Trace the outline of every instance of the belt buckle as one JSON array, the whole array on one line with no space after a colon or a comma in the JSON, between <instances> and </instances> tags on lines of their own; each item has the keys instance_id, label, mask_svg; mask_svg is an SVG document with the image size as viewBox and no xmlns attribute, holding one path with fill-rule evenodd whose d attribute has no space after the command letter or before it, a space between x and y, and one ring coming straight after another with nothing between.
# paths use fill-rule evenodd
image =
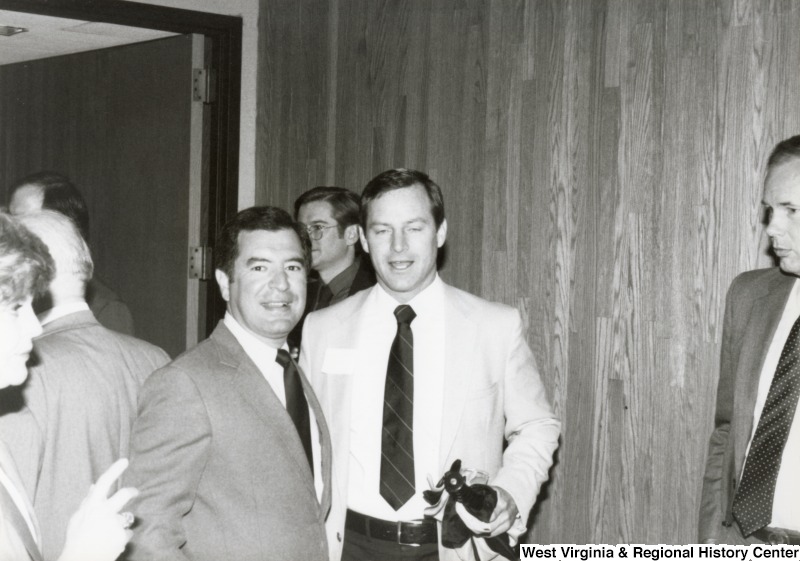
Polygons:
<instances>
[{"instance_id":1,"label":"belt buckle","mask_svg":"<svg viewBox=\"0 0 800 561\"><path fill-rule=\"evenodd\" d=\"M789 544L789 537L787 533L780 529L776 528L767 528L768 536L768 540L767 540L770 545L784 545Z\"/></svg>"},{"instance_id":2,"label":"belt buckle","mask_svg":"<svg viewBox=\"0 0 800 561\"><path fill-rule=\"evenodd\" d=\"M404 524L421 526L423 521L408 521L410 522L397 521L397 531L396 536L397 544L402 545L413 547L420 547L421 544L417 543L407 543L402 540L402 528Z\"/></svg>"}]
</instances>

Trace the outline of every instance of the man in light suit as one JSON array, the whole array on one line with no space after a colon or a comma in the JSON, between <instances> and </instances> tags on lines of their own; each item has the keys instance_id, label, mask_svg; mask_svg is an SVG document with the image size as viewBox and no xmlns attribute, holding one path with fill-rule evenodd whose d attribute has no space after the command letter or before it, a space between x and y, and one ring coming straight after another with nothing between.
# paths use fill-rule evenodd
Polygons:
<instances>
[{"instance_id":1,"label":"man in light suit","mask_svg":"<svg viewBox=\"0 0 800 561\"><path fill-rule=\"evenodd\" d=\"M14 457L42 527L42 553L47 561L55 559L63 549L70 516L80 505L88 488L111 463L128 454L130 433L135 415L138 392L146 377L170 360L164 351L146 342L116 332L99 325L84 299L86 285L92 275L93 265L88 247L72 221L62 214L50 210L19 216L19 221L44 242L55 262L56 273L46 292L51 307L39 315L44 333L34 341L33 357L28 382L22 389L23 408L18 412L0 417L0 430ZM0 400L0 409L8 397L7 391Z\"/></svg>"},{"instance_id":2,"label":"man in light suit","mask_svg":"<svg viewBox=\"0 0 800 561\"><path fill-rule=\"evenodd\" d=\"M766 233L781 267L746 272L735 278L727 294L714 429L710 438L704 478L699 519L699 540L709 543L747 544L752 543L800 543L800 415L796 414L800 384L800 366L797 361L800 344L800 166L800 135L778 143L768 160L763 202L768 214Z\"/></svg>"},{"instance_id":3,"label":"man in light suit","mask_svg":"<svg viewBox=\"0 0 800 561\"><path fill-rule=\"evenodd\" d=\"M130 560L257 561L322 561L327 555L324 521L330 505L331 440L318 402L306 379L288 355L285 339L303 312L310 245L306 231L284 211L273 207L254 207L242 211L224 227L216 246L216 278L227 305L227 314L210 337L149 378L143 388L132 439L131 464L126 481L142 491L132 508L140 522L133 542Z\"/></svg>"},{"instance_id":4,"label":"man in light suit","mask_svg":"<svg viewBox=\"0 0 800 561\"><path fill-rule=\"evenodd\" d=\"M425 173L397 168L378 175L364 189L361 202L361 241L376 270L378 285L307 317L300 359L320 397L331 428L334 450L333 504L327 527L332 559L469 559L473 552L468 545L456 551L440 547L436 522L423 519L422 491L428 488L427 475L437 481L457 458L465 467L485 471L499 498L489 522L476 529L485 536L502 534L528 516L542 483L546 481L560 431L525 337L519 313L510 307L486 301L443 283L437 274L437 252L446 240L447 226L440 188ZM483 560L495 555L484 549Z\"/></svg>"}]
</instances>

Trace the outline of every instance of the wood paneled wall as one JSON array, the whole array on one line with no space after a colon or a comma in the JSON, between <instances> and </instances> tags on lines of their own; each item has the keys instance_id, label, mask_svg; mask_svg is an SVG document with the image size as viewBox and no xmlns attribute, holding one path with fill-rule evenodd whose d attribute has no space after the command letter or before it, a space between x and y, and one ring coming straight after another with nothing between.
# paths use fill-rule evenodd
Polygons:
<instances>
[{"instance_id":1,"label":"wood paneled wall","mask_svg":"<svg viewBox=\"0 0 800 561\"><path fill-rule=\"evenodd\" d=\"M725 290L740 271L771 263L765 253L759 204L764 161L775 141L800 132L800 86L800 4L787 0L262 0L256 202L290 207L295 197L315 184L337 184L359 191L372 176L386 168L402 166L425 170L443 187L450 230L443 276L458 287L519 307L527 321L528 338L563 424L562 442L549 484L539 499L530 539L543 543L689 543L696 539L696 521L707 438L711 430Z\"/></svg>"}]
</instances>

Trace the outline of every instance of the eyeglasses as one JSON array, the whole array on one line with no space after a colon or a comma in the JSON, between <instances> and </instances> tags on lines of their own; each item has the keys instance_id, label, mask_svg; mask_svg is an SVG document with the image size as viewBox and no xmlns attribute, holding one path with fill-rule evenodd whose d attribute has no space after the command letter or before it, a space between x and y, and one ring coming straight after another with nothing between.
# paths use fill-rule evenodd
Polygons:
<instances>
[{"instance_id":1,"label":"eyeglasses","mask_svg":"<svg viewBox=\"0 0 800 561\"><path fill-rule=\"evenodd\" d=\"M337 225L313 224L305 227L308 234L311 239L316 241L320 240L323 236L326 229L332 228L336 228Z\"/></svg>"}]
</instances>

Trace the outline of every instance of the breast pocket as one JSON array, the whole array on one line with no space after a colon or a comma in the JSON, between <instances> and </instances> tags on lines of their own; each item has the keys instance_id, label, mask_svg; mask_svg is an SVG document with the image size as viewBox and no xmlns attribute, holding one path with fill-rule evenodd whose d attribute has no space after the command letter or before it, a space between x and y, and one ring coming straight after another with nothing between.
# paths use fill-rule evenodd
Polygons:
<instances>
[{"instance_id":1,"label":"breast pocket","mask_svg":"<svg viewBox=\"0 0 800 561\"><path fill-rule=\"evenodd\" d=\"M502 435L502 429L504 416L500 396L499 385L496 383L489 386L478 388L468 394L466 399L464 415L470 433L476 438L490 438L492 434L497 432L498 425Z\"/></svg>"},{"instance_id":2,"label":"breast pocket","mask_svg":"<svg viewBox=\"0 0 800 561\"><path fill-rule=\"evenodd\" d=\"M469 392L467 396L467 401L478 400L493 396L497 394L498 390L498 384L496 382L488 386L477 388Z\"/></svg>"},{"instance_id":3,"label":"breast pocket","mask_svg":"<svg viewBox=\"0 0 800 561\"><path fill-rule=\"evenodd\" d=\"M495 383L489 386L476 388L468 393L465 400L465 408L462 416L457 457L461 458L464 466L490 472L494 471L494 462L489 460L499 455L502 446L504 417L501 401L499 384Z\"/></svg>"}]
</instances>

